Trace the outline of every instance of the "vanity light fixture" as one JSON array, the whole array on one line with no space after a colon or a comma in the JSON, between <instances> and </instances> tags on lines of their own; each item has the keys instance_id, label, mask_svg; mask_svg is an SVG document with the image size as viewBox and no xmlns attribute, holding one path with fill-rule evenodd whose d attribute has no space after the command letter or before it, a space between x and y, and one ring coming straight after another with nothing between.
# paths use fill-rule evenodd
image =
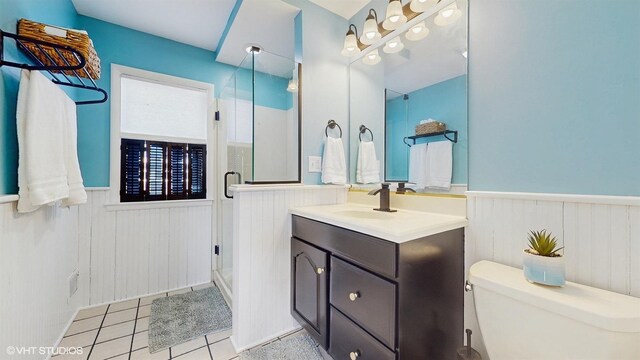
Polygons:
<instances>
[{"instance_id":1,"label":"vanity light fixture","mask_svg":"<svg viewBox=\"0 0 640 360\"><path fill-rule=\"evenodd\" d=\"M379 54L377 49L374 49L362 58L363 63L369 65L374 65L378 64L381 60L381 58Z\"/></svg>"},{"instance_id":2,"label":"vanity light fixture","mask_svg":"<svg viewBox=\"0 0 640 360\"><path fill-rule=\"evenodd\" d=\"M425 22L423 21L422 21L417 24L409 29L405 34L405 36L408 40L412 41L416 41L420 40L424 38L429 35L429 30L426 26Z\"/></svg>"},{"instance_id":3,"label":"vanity light fixture","mask_svg":"<svg viewBox=\"0 0 640 360\"><path fill-rule=\"evenodd\" d=\"M394 30L403 24L407 23L407 18L403 12L403 8L401 0L389 0L386 11L386 17L382 25L384 29L389 30Z\"/></svg>"},{"instance_id":4,"label":"vanity light fixture","mask_svg":"<svg viewBox=\"0 0 640 360\"><path fill-rule=\"evenodd\" d=\"M411 10L415 12L420 13L425 11L429 8L436 5L441 1L439 0L411 0L410 7Z\"/></svg>"},{"instance_id":5,"label":"vanity light fixture","mask_svg":"<svg viewBox=\"0 0 640 360\"><path fill-rule=\"evenodd\" d=\"M349 56L347 57L353 56L361 52L358 42L357 29L354 24L350 24L348 32L346 34L343 48L342 52L341 52L343 56Z\"/></svg>"},{"instance_id":6,"label":"vanity light fixture","mask_svg":"<svg viewBox=\"0 0 640 360\"><path fill-rule=\"evenodd\" d=\"M393 39L387 42L386 43L383 49L384 52L390 54L397 53L401 51L404 47L404 45L401 40L402 39L398 36Z\"/></svg>"},{"instance_id":7,"label":"vanity light fixture","mask_svg":"<svg viewBox=\"0 0 640 360\"><path fill-rule=\"evenodd\" d=\"M380 31L379 33L377 14L374 9L370 9L368 15L364 24L363 33L359 40L364 44L371 45L382 37Z\"/></svg>"},{"instance_id":8,"label":"vanity light fixture","mask_svg":"<svg viewBox=\"0 0 640 360\"><path fill-rule=\"evenodd\" d=\"M446 7L439 11L438 15L434 18L434 23L439 26L447 26L452 24L456 22L462 15L460 8L459 10L455 1L452 4Z\"/></svg>"},{"instance_id":9,"label":"vanity light fixture","mask_svg":"<svg viewBox=\"0 0 640 360\"><path fill-rule=\"evenodd\" d=\"M296 80L294 79L290 79L288 83L287 90L289 92L297 92L298 90L298 85Z\"/></svg>"}]
</instances>

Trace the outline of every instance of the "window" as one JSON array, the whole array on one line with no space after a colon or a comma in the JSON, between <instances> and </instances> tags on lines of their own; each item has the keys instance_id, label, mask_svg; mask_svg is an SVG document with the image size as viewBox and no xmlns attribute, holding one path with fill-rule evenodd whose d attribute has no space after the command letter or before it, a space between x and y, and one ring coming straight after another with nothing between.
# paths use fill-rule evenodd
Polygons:
<instances>
[{"instance_id":1,"label":"window","mask_svg":"<svg viewBox=\"0 0 640 360\"><path fill-rule=\"evenodd\" d=\"M213 137L210 109L213 98L213 87L209 84L116 65L112 65L112 157L111 170L112 198L114 202L132 202L174 200L207 199L207 170L212 167L207 166L207 146ZM112 184L119 184L117 192Z\"/></svg>"}]
</instances>

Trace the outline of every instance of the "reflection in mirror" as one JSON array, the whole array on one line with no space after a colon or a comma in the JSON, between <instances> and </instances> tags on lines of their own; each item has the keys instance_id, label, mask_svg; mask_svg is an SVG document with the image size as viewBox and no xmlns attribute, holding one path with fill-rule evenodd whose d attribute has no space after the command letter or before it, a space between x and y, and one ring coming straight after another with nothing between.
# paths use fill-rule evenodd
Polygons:
<instances>
[{"instance_id":1,"label":"reflection in mirror","mask_svg":"<svg viewBox=\"0 0 640 360\"><path fill-rule=\"evenodd\" d=\"M422 191L434 192L447 191L456 192L465 190L467 181L467 5L467 0L443 0L433 8L411 20L404 29L400 29L385 36L376 49L364 48L361 55L353 57L350 66L350 84L351 174L354 174L358 128L361 124L384 131L382 135L384 151L381 155L383 180L393 182L406 182L412 174L419 172L410 154L415 154L407 144L414 145L414 140L406 137L416 136L416 126L432 120L446 124L446 130L458 131L457 143L453 144L448 157L436 149L449 140L444 135L415 138L416 146L427 143L434 145L414 148L433 149L429 156L436 156L437 162L445 165L434 170L434 162L429 165L419 161L424 167L430 166L432 172L442 179L442 173L449 174L447 181L425 183L420 181L412 186ZM381 61L370 61L376 50ZM371 5L384 6L386 2L374 0ZM430 125L423 125L435 132L438 127ZM449 191L449 184L454 184L453 188Z\"/></svg>"}]
</instances>

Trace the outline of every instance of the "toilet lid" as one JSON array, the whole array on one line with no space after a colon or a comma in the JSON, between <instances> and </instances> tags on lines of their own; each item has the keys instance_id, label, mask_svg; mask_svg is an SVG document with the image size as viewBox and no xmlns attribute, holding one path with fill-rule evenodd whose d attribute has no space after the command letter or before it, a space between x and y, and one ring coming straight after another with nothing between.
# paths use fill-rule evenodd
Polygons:
<instances>
[{"instance_id":1,"label":"toilet lid","mask_svg":"<svg viewBox=\"0 0 640 360\"><path fill-rule=\"evenodd\" d=\"M522 269L515 268L489 261L480 261L471 266L470 273L470 281L474 287L480 287L543 309L601 328L611 331L624 332L640 332L640 298L625 295L566 281L565 287L553 287L529 283L524 277Z\"/></svg>"}]
</instances>

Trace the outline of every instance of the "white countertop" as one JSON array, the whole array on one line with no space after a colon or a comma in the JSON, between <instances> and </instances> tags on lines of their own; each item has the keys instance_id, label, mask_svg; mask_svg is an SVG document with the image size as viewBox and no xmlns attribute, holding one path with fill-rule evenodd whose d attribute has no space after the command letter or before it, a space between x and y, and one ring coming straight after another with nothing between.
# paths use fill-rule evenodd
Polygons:
<instances>
[{"instance_id":1,"label":"white countertop","mask_svg":"<svg viewBox=\"0 0 640 360\"><path fill-rule=\"evenodd\" d=\"M330 224L394 242L400 243L466 226L468 222L465 217L398 209L398 211L391 213L374 211L371 206L349 203L344 204L297 207L290 210L291 214Z\"/></svg>"}]
</instances>

